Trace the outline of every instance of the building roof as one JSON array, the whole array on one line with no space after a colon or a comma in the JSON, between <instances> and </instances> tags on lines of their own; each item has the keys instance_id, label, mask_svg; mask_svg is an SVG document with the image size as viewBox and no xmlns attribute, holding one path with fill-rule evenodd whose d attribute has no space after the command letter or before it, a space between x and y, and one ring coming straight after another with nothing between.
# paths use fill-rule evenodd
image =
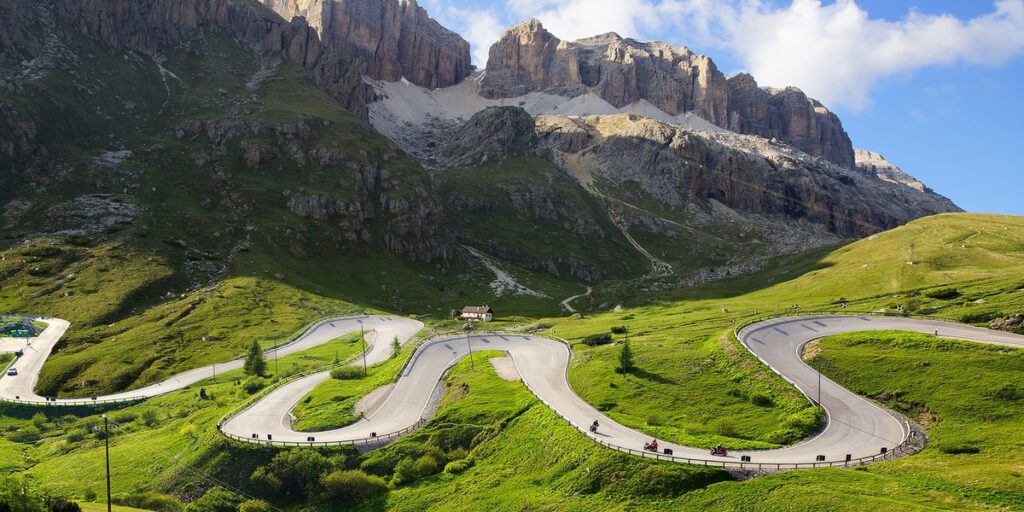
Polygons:
<instances>
[{"instance_id":1,"label":"building roof","mask_svg":"<svg viewBox=\"0 0 1024 512\"><path fill-rule=\"evenodd\" d=\"M462 309L462 314L480 314L493 313L492 307L487 306L467 306Z\"/></svg>"}]
</instances>

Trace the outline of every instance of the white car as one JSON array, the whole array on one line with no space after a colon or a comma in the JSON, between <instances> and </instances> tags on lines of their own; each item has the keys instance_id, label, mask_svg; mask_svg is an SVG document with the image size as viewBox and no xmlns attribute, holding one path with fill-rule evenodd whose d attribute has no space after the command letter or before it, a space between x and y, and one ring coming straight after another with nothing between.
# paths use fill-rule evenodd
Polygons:
<instances>
[{"instance_id":1,"label":"white car","mask_svg":"<svg viewBox=\"0 0 1024 512\"><path fill-rule=\"evenodd\" d=\"M7 375L10 376L14 376L18 375L18 372L16 368L9 368L7 371Z\"/></svg>"}]
</instances>

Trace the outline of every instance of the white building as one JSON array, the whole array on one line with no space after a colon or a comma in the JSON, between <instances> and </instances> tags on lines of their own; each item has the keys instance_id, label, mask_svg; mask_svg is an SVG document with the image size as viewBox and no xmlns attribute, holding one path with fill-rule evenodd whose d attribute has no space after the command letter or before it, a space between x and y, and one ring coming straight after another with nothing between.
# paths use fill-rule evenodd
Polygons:
<instances>
[{"instance_id":1,"label":"white building","mask_svg":"<svg viewBox=\"0 0 1024 512\"><path fill-rule=\"evenodd\" d=\"M464 321L485 321L483 322L491 321L493 317L493 309L488 306L468 306L463 308L460 315L460 319Z\"/></svg>"}]
</instances>

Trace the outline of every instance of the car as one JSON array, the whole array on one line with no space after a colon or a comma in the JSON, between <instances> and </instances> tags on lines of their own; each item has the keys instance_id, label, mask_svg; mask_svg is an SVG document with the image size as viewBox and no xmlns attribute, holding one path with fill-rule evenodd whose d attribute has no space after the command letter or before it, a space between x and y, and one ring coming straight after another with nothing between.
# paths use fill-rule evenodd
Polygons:
<instances>
[{"instance_id":1,"label":"car","mask_svg":"<svg viewBox=\"0 0 1024 512\"><path fill-rule=\"evenodd\" d=\"M14 376L18 375L18 372L16 368L9 368L7 371L7 375L10 376Z\"/></svg>"}]
</instances>

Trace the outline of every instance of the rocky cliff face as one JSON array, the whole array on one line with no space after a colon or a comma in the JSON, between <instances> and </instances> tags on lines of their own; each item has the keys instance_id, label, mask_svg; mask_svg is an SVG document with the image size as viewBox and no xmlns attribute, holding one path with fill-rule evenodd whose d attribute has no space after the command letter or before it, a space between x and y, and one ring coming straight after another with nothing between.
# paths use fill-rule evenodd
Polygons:
<instances>
[{"instance_id":1,"label":"rocky cliff face","mask_svg":"<svg viewBox=\"0 0 1024 512\"><path fill-rule=\"evenodd\" d=\"M429 88L445 87L461 82L471 71L469 44L459 36L443 27L434 20L413 0L400 3L396 0L260 0L287 20L301 15L316 30L330 58L324 67L352 67L355 72L377 79L396 81L403 77L415 84Z\"/></svg>"},{"instance_id":2,"label":"rocky cliff face","mask_svg":"<svg viewBox=\"0 0 1024 512\"><path fill-rule=\"evenodd\" d=\"M690 132L657 121L630 115L571 118L542 116L537 119L538 134L564 167L574 155L580 163L574 171L624 190L638 188L647 196L672 208L685 209L710 198L738 212L807 221L841 237L861 237L899 225L919 217L943 212L960 211L948 199L930 192L866 176L853 170L827 163L784 145L749 136Z\"/></svg>"},{"instance_id":3,"label":"rocky cliff face","mask_svg":"<svg viewBox=\"0 0 1024 512\"><path fill-rule=\"evenodd\" d=\"M923 183L907 173L878 153L855 147L856 169L868 177L875 177L880 180L903 185L922 192L932 192Z\"/></svg>"},{"instance_id":4,"label":"rocky cliff face","mask_svg":"<svg viewBox=\"0 0 1024 512\"><path fill-rule=\"evenodd\" d=\"M717 125L740 133L778 139L792 145L813 156L820 156L841 166L852 168L854 161L852 145L838 118L817 102L796 89L772 90L759 88L750 75L741 75L727 80L710 58L693 53L685 47L676 47L659 42L641 42L609 34L570 42L561 40L550 33L535 19L510 28L491 49L481 92L486 97L517 97L533 91L544 91L573 96L591 91L618 108L644 99L671 115L691 112Z\"/></svg>"},{"instance_id":5,"label":"rocky cliff face","mask_svg":"<svg viewBox=\"0 0 1024 512\"><path fill-rule=\"evenodd\" d=\"M260 0L170 0L43 0L36 2L0 0L0 78L7 78L24 70L22 64L44 56L52 42L44 34L67 29L99 40L120 51L133 51L156 57L164 45L179 43L202 34L227 33L251 46L267 58L284 58L311 71L319 86L356 113L365 115L365 104L372 99L372 91L362 83L363 76L393 81L403 77L421 86L433 88L457 84L472 71L468 43L430 18L413 0L399 4L397 0ZM62 33L55 40L66 40L70 34Z\"/></svg>"}]
</instances>

